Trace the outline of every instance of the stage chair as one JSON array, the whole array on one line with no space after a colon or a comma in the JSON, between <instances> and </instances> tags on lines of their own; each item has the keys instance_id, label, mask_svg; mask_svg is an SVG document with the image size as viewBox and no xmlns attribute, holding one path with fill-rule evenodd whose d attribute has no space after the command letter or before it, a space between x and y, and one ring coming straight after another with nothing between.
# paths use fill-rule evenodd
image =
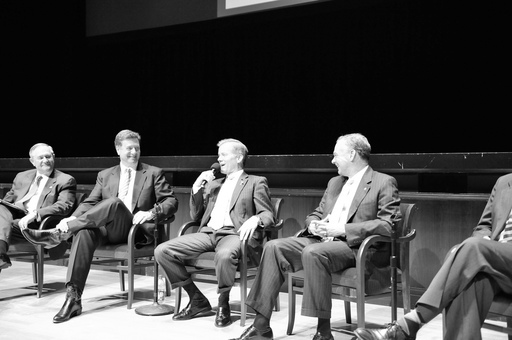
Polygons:
<instances>
[{"instance_id":1,"label":"stage chair","mask_svg":"<svg viewBox=\"0 0 512 340\"><path fill-rule=\"evenodd\" d=\"M51 260L47 250L41 245L35 245L23 239L16 239L9 247L8 256L15 261L32 263L33 280L34 284L37 284L37 291L36 295L38 299L41 297L43 292L44 278L44 262L50 260ZM53 216L55 215L44 218L39 225L40 230L55 228L59 222L63 219L63 216ZM73 212L84 199L86 195L83 193L76 193L76 198L73 210Z\"/></svg>"},{"instance_id":2,"label":"stage chair","mask_svg":"<svg viewBox=\"0 0 512 340\"><path fill-rule=\"evenodd\" d=\"M365 278L367 252L370 246L376 242L386 242L391 243L391 237L374 235L366 238L359 248L356 259L356 266L339 272L333 273L332 278L332 298L344 300L346 324L352 324L350 302L355 302L357 306L357 327L365 327L365 302L373 299L391 296L391 266L378 269L383 274L390 278L389 286L383 287ZM413 216L416 209L414 204L400 203L400 209L403 219L396 225L397 247L399 258L397 272L397 289L402 291L403 307L406 313L410 311L410 288L409 265L409 245L416 235L416 231L411 228ZM296 294L303 294L304 270L293 273L288 273L288 295L289 309L287 335L292 335L295 318L296 300Z\"/></svg>"},{"instance_id":3,"label":"stage chair","mask_svg":"<svg viewBox=\"0 0 512 340\"><path fill-rule=\"evenodd\" d=\"M247 282L255 277L258 265L252 262L248 255L248 246L245 241L242 241L242 253L235 279L235 284L239 284L241 301L240 312L241 317L240 322L241 327L245 325L247 314L247 307L245 303L248 289ZM194 281L213 283L217 283L215 271L214 258L215 252L208 252L202 254L195 259L186 261L186 265L187 271L191 274ZM283 198L272 198L276 223L274 227L268 228L265 232L264 243L272 239L278 238L283 224L283 220L279 218L283 201ZM188 232L197 232L200 221L191 221L182 225L178 233L178 237ZM182 289L178 286L175 297L175 310L180 312ZM276 310L280 310L279 298L274 305Z\"/></svg>"},{"instance_id":4,"label":"stage chair","mask_svg":"<svg viewBox=\"0 0 512 340\"><path fill-rule=\"evenodd\" d=\"M139 248L135 247L135 235L140 228L144 228L146 234L152 235L156 224L157 223L151 222L132 226L129 233L127 243L119 244L108 244L99 246L95 251L92 264L94 269L111 270L116 270L119 272L120 286L120 290L126 292L125 279L125 272L128 279L127 308L131 310L134 298L134 276L137 271L146 267L154 267L154 249L155 247L153 243ZM170 226L176 217L173 216L165 220L158 222L158 240L153 241L160 243L169 239L170 231ZM168 283L165 291L168 297L170 294L170 288ZM117 263L117 265L112 265L112 263Z\"/></svg>"}]
</instances>

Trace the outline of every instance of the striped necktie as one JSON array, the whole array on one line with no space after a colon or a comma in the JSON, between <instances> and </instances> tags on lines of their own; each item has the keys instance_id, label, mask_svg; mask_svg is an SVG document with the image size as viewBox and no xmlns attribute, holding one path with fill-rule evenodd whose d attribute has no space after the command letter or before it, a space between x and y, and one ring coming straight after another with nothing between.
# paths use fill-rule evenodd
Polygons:
<instances>
[{"instance_id":1,"label":"striped necktie","mask_svg":"<svg viewBox=\"0 0 512 340\"><path fill-rule=\"evenodd\" d=\"M505 227L501 233L500 235L499 242L511 242L512 240L512 210L511 213L509 216L509 217L506 222Z\"/></svg>"},{"instance_id":2,"label":"striped necktie","mask_svg":"<svg viewBox=\"0 0 512 340\"><path fill-rule=\"evenodd\" d=\"M23 198L16 202L14 203L19 207L25 208L24 207L24 203L26 202L36 194L40 183L42 178L42 176L38 176L34 182L32 184L29 190L25 196Z\"/></svg>"}]
</instances>

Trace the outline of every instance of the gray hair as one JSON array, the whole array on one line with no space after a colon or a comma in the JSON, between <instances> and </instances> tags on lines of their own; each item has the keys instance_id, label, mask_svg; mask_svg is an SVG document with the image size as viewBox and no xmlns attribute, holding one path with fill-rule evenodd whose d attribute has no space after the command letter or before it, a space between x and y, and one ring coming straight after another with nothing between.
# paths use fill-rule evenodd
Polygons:
<instances>
[{"instance_id":1,"label":"gray hair","mask_svg":"<svg viewBox=\"0 0 512 340\"><path fill-rule=\"evenodd\" d=\"M343 135L338 138L338 141L342 140L346 142L349 146L355 150L361 158L367 161L369 160L371 152L371 148L370 144L365 136L359 133L354 133L350 134Z\"/></svg>"},{"instance_id":2,"label":"gray hair","mask_svg":"<svg viewBox=\"0 0 512 340\"><path fill-rule=\"evenodd\" d=\"M41 146L44 146L49 148L51 153L54 158L55 156L55 155L52 147L49 145L45 143L36 143L30 148L29 153L29 157L32 158L32 154L35 149Z\"/></svg>"},{"instance_id":3,"label":"gray hair","mask_svg":"<svg viewBox=\"0 0 512 340\"><path fill-rule=\"evenodd\" d=\"M240 141L236 139L231 138L227 138L222 140L217 143L217 147L219 147L224 144L227 143L234 143L234 145L235 153L241 155L243 158L242 163L244 166L248 156L248 148Z\"/></svg>"}]
</instances>

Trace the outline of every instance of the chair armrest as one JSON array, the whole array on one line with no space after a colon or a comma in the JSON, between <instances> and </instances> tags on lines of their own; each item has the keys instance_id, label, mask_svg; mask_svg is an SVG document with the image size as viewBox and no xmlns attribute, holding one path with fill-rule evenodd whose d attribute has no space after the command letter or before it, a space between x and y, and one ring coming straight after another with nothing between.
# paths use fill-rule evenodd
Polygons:
<instances>
[{"instance_id":1,"label":"chair armrest","mask_svg":"<svg viewBox=\"0 0 512 340\"><path fill-rule=\"evenodd\" d=\"M180 228L178 232L178 237L183 235L190 229L194 227L199 227L200 223L199 221L190 221L185 223L184 223Z\"/></svg>"}]
</instances>

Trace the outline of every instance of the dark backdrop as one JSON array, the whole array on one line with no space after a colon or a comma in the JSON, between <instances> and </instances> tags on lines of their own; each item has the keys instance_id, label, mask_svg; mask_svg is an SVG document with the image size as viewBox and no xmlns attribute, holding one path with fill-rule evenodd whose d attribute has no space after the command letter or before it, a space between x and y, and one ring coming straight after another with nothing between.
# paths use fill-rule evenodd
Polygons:
<instances>
[{"instance_id":1,"label":"dark backdrop","mask_svg":"<svg viewBox=\"0 0 512 340\"><path fill-rule=\"evenodd\" d=\"M30 145L40 141L51 143L59 157L114 156L113 138L120 129L129 128L142 133L144 155L208 155L216 153L216 141L226 137L238 138L246 143L251 154L329 154L338 135L350 132L360 132L368 136L374 153L472 152L510 151L504 122L499 122L510 113L510 56L507 51L510 40L510 13L497 2L418 0L382 0L333 1L156 29L85 38L84 1L61 1L39 4L2 1L0 16L3 39L2 133L5 144L0 157L26 157Z\"/></svg>"}]
</instances>

